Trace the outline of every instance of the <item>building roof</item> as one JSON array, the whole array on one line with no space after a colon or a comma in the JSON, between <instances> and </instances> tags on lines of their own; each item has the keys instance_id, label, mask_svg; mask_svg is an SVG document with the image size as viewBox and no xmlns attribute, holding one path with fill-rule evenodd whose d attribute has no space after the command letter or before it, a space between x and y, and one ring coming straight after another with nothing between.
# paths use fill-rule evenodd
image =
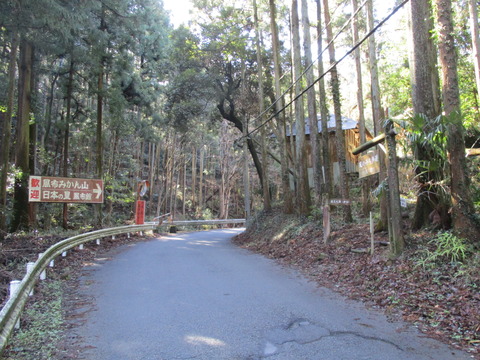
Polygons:
<instances>
[{"instance_id":1,"label":"building roof","mask_svg":"<svg viewBox=\"0 0 480 360\"><path fill-rule=\"evenodd\" d=\"M358 122L352 119L346 117L342 117L342 129L345 130L357 128ZM328 131L335 131L336 126L335 123L335 118L334 114L330 114L328 121ZM305 118L305 134L308 135L310 134L310 123L308 118ZM318 127L318 132L321 133L322 131L322 126L321 121L319 116L317 121ZM289 127L287 125L286 137L291 135ZM295 122L293 125L293 136L297 135L296 134Z\"/></svg>"}]
</instances>

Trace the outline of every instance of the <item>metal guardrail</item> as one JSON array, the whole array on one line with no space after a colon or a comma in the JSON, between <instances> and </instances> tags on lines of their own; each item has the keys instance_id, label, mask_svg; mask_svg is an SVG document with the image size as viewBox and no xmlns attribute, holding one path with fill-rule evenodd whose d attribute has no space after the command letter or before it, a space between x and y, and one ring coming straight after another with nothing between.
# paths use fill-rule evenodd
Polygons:
<instances>
[{"instance_id":1,"label":"metal guardrail","mask_svg":"<svg viewBox=\"0 0 480 360\"><path fill-rule=\"evenodd\" d=\"M149 223L142 225L130 225L94 231L74 236L61 241L53 245L42 254L21 281L16 291L12 294L7 302L0 312L0 355L1 355L16 324L19 320L23 309L31 291L40 275L54 258L66 251L77 246L93 240L99 239L104 237L118 235L120 234L154 230L158 227L158 223Z\"/></svg>"},{"instance_id":2,"label":"metal guardrail","mask_svg":"<svg viewBox=\"0 0 480 360\"><path fill-rule=\"evenodd\" d=\"M166 221L159 223L155 223L159 226L179 226L200 225L211 225L234 224L244 224L246 221L246 219L217 219L215 220L182 220ZM147 222L147 224L155 224L152 222Z\"/></svg>"},{"instance_id":3,"label":"metal guardrail","mask_svg":"<svg viewBox=\"0 0 480 360\"><path fill-rule=\"evenodd\" d=\"M131 225L112 228L94 231L74 236L61 241L53 245L44 252L37 260L32 267L26 274L18 286L16 291L10 296L7 302L0 312L0 355L2 354L8 342L9 337L20 318L21 313L28 299L29 295L40 275L46 268L51 261L64 252L70 249L90 241L96 240L104 237L118 235L120 234L154 230L163 225L177 226L180 225L215 225L232 223L237 224L245 223L245 219L227 219L225 220L195 220L156 222L147 222L142 225Z\"/></svg>"}]
</instances>

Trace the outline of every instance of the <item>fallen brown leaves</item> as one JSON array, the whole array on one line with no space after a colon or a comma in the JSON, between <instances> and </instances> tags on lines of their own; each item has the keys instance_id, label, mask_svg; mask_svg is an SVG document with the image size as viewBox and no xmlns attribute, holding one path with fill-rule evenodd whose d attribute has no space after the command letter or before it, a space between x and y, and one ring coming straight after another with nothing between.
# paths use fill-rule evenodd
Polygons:
<instances>
[{"instance_id":1,"label":"fallen brown leaves","mask_svg":"<svg viewBox=\"0 0 480 360\"><path fill-rule=\"evenodd\" d=\"M440 264L432 268L423 268L418 261L420 252L431 233L413 234L407 241L407 249L401 258L393 260L388 259L388 246L380 245L388 242L388 236L376 234L375 252L373 258L366 249L370 246L369 226L364 224L347 225L332 232L331 243L323 244L323 233L318 222L310 222L299 217L273 212L267 215L261 214L246 232L234 239L236 244L297 268L320 285L331 288L353 299L360 300L373 307L383 309L389 316L400 317L416 326L427 335L472 353L476 358L480 359L480 273L477 268L468 270L460 269L458 264ZM351 252L359 249L364 249L358 252Z\"/></svg>"}]
</instances>

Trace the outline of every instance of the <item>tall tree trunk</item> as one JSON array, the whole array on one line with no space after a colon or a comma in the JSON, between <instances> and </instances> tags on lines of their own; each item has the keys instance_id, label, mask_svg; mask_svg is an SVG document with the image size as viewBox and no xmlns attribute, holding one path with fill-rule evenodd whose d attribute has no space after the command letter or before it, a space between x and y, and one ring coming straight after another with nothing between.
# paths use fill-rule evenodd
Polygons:
<instances>
[{"instance_id":1,"label":"tall tree trunk","mask_svg":"<svg viewBox=\"0 0 480 360\"><path fill-rule=\"evenodd\" d=\"M219 161L220 171L219 197L219 213L218 218L223 220L226 216L226 192L228 172L227 155L227 150L225 147L226 123L222 122L221 128L219 154Z\"/></svg>"},{"instance_id":2,"label":"tall tree trunk","mask_svg":"<svg viewBox=\"0 0 480 360\"><path fill-rule=\"evenodd\" d=\"M371 99L375 136L379 135L383 130L382 122L385 116L381 103L381 99L376 51L375 33L368 38L368 45L369 63L371 82ZM386 229L388 222L387 203L387 199L385 195L382 195L380 201L380 226L377 226L377 230L381 230ZM367 12L368 32L372 31L374 27L373 0L367 0ZM379 151L380 169L379 176L379 183L383 182L386 178L387 174L385 163L385 154L383 151Z\"/></svg>"},{"instance_id":3,"label":"tall tree trunk","mask_svg":"<svg viewBox=\"0 0 480 360\"><path fill-rule=\"evenodd\" d=\"M149 159L149 168L148 179L150 186L149 191L148 189L149 195L149 203L148 210L149 208L148 215L154 214L153 213L153 206L154 202L153 201L154 191L153 184L154 182L158 156L158 152L159 146L156 145L156 143L152 142L150 146L151 146L151 151Z\"/></svg>"},{"instance_id":4,"label":"tall tree trunk","mask_svg":"<svg viewBox=\"0 0 480 360\"><path fill-rule=\"evenodd\" d=\"M2 146L0 156L1 175L0 182L0 230L7 231L6 216L7 198L6 194L7 186L7 177L10 166L10 147L12 128L12 118L14 103L14 92L15 82L16 64L18 44L18 37L16 33L12 34L11 50L9 55L8 78L7 105L6 113L4 117Z\"/></svg>"},{"instance_id":5,"label":"tall tree trunk","mask_svg":"<svg viewBox=\"0 0 480 360\"><path fill-rule=\"evenodd\" d=\"M111 138L110 143L111 154L107 172L110 175L109 178L113 179L116 173L117 165L118 146L119 140L118 130L114 129L116 130L112 130ZM105 196L107 204L106 205L106 215L107 213L106 220L107 224L111 224L115 194L116 187L110 186L109 192L108 196Z\"/></svg>"},{"instance_id":6,"label":"tall tree trunk","mask_svg":"<svg viewBox=\"0 0 480 360\"><path fill-rule=\"evenodd\" d=\"M253 0L254 22L255 27L257 67L258 85L258 94L259 110L260 114L264 114L264 94L263 81L262 48L261 34L259 30L257 7L256 0ZM260 140L261 148L262 164L263 190L263 200L264 210L267 211L271 210L268 173L268 164L266 144L266 133L265 126L261 126L260 133L261 138ZM263 116L260 117L260 122L263 122Z\"/></svg>"},{"instance_id":7,"label":"tall tree trunk","mask_svg":"<svg viewBox=\"0 0 480 360\"><path fill-rule=\"evenodd\" d=\"M74 63L72 59L70 63L68 82L67 84L66 105L66 113L65 124L64 137L63 160L63 177L68 177L69 143L69 130L71 119L71 106L73 85ZM62 225L64 229L68 229L68 204L64 202L63 207Z\"/></svg>"},{"instance_id":8,"label":"tall tree trunk","mask_svg":"<svg viewBox=\"0 0 480 360\"><path fill-rule=\"evenodd\" d=\"M336 65L333 66L330 73L331 75L331 84L333 101L336 127L336 145L339 168L339 182L340 192L342 199L348 200L350 199L349 190L349 180L346 171L346 155L345 136L343 130L342 123L339 79ZM329 11L328 0L323 0L326 29L330 61L331 65L335 65L335 51ZM343 220L348 223L353 221L351 207L350 205L343 205Z\"/></svg>"},{"instance_id":9,"label":"tall tree trunk","mask_svg":"<svg viewBox=\"0 0 480 360\"><path fill-rule=\"evenodd\" d=\"M451 192L453 227L458 234L480 244L480 223L474 216L475 211L470 190L470 184L465 155L464 129L461 115L457 68L457 58L453 36L454 30L452 15L451 0L436 0L439 41L439 49L443 80L443 96L445 116L448 126L448 156L451 178Z\"/></svg>"},{"instance_id":10,"label":"tall tree trunk","mask_svg":"<svg viewBox=\"0 0 480 360\"><path fill-rule=\"evenodd\" d=\"M28 178L30 173L29 165L29 153L30 131L29 125L31 105L31 89L33 54L33 46L23 37L20 43L20 59L18 93L17 128L16 137L16 157L15 161L16 165L20 170L20 174L15 178L13 219L11 227L13 232L19 229L29 228Z\"/></svg>"},{"instance_id":11,"label":"tall tree trunk","mask_svg":"<svg viewBox=\"0 0 480 360\"><path fill-rule=\"evenodd\" d=\"M46 106L45 115L46 124L45 129L42 140L42 144L46 152L48 151L47 144L49 144L50 133L51 129L52 121L52 117L54 94L56 83L58 79L58 74L54 74L50 86L49 93L47 97L47 102ZM48 164L45 164L45 168L44 172L46 172Z\"/></svg>"},{"instance_id":12,"label":"tall tree trunk","mask_svg":"<svg viewBox=\"0 0 480 360\"><path fill-rule=\"evenodd\" d=\"M311 201L308 179L307 162L306 150L305 133L304 106L302 96L298 97L301 92L302 91L300 78L302 73L300 42L299 20L298 13L298 5L297 0L292 0L291 7L291 13L293 49L293 76L295 83L295 96L297 99L294 103L295 113L296 135L295 137L297 153L297 177L298 185L297 208L301 215L310 213Z\"/></svg>"},{"instance_id":13,"label":"tall tree trunk","mask_svg":"<svg viewBox=\"0 0 480 360\"><path fill-rule=\"evenodd\" d=\"M217 108L224 119L232 122L237 129L243 134L243 122L236 114L236 108L234 98L234 94L243 81L235 81L232 74L232 64L226 64L224 76L227 84L218 83L218 87L223 93L217 104ZM248 136L247 141L248 148L251 155L262 187L263 187L264 183L262 165L257 153L253 139Z\"/></svg>"},{"instance_id":14,"label":"tall tree trunk","mask_svg":"<svg viewBox=\"0 0 480 360\"><path fill-rule=\"evenodd\" d=\"M413 46L412 83L412 98L414 115L424 117L425 121L425 132L428 133L428 126L433 119L440 115L439 86L438 73L436 69L436 53L431 35L433 28L432 16L429 0L418 0L410 2ZM439 200L436 195L437 191L434 186L432 187L431 182L435 180L435 174L422 166L417 166L416 172L421 188L417 196L417 201L416 208L412 224L412 229L418 229L428 224L429 214L438 207ZM432 156L431 150L422 145L417 145L415 151L417 160L421 162L430 160Z\"/></svg>"},{"instance_id":15,"label":"tall tree trunk","mask_svg":"<svg viewBox=\"0 0 480 360\"><path fill-rule=\"evenodd\" d=\"M30 175L35 175L37 167L37 123L34 121L29 124L29 163ZM33 51L32 54L32 60L31 83L31 109L33 109L37 106L34 102L38 97L38 90L39 76L34 72L35 64L34 66L35 59ZM38 204L34 202L29 202L29 227L32 228L37 226L37 212Z\"/></svg>"},{"instance_id":16,"label":"tall tree trunk","mask_svg":"<svg viewBox=\"0 0 480 360\"><path fill-rule=\"evenodd\" d=\"M475 71L475 75L477 91L477 96L480 92L480 35L478 17L477 0L469 0L470 24L470 28L471 32L473 53L473 62Z\"/></svg>"},{"instance_id":17,"label":"tall tree trunk","mask_svg":"<svg viewBox=\"0 0 480 360\"><path fill-rule=\"evenodd\" d=\"M191 184L192 190L192 206L195 210L196 206L196 201L197 181L197 148L194 146L192 149L192 161L191 170L192 186Z\"/></svg>"},{"instance_id":18,"label":"tall tree trunk","mask_svg":"<svg viewBox=\"0 0 480 360\"><path fill-rule=\"evenodd\" d=\"M293 201L289 183L289 173L288 156L286 140L286 135L285 112L282 111L284 102L280 84L281 73L280 54L280 49L277 24L276 23L276 8L274 0L269 0L270 12L270 27L272 35L272 47L274 64L275 84L275 92L277 100L275 105L277 114L277 129L280 152L282 189L284 200L283 204L284 208L284 212L288 214L293 212Z\"/></svg>"},{"instance_id":19,"label":"tall tree trunk","mask_svg":"<svg viewBox=\"0 0 480 360\"><path fill-rule=\"evenodd\" d=\"M170 161L169 178L169 192L170 204L170 208L169 212L170 212L173 218L175 218L175 211L176 213L175 202L176 195L175 176L176 156L175 148L176 146L176 134L172 134L172 139L171 148L169 152L171 157Z\"/></svg>"},{"instance_id":20,"label":"tall tree trunk","mask_svg":"<svg viewBox=\"0 0 480 360\"><path fill-rule=\"evenodd\" d=\"M98 179L103 179L103 113L103 84L104 68L103 63L100 66L97 82L97 111L96 134L96 173ZM102 225L103 218L102 213L102 204L97 204L96 207L97 211L96 222L99 227Z\"/></svg>"},{"instance_id":21,"label":"tall tree trunk","mask_svg":"<svg viewBox=\"0 0 480 360\"><path fill-rule=\"evenodd\" d=\"M360 53L360 49L359 47L354 50L354 56L356 72L357 88L357 98L358 118L360 138L360 143L366 143L366 136L365 119L363 97L363 91L362 70ZM371 209L371 206L369 192L369 178L364 178L361 180L362 188L362 211L364 216L367 217ZM358 29L358 0L352 0L352 5L353 15L352 26L353 46L359 42Z\"/></svg>"},{"instance_id":22,"label":"tall tree trunk","mask_svg":"<svg viewBox=\"0 0 480 360\"><path fill-rule=\"evenodd\" d=\"M104 74L105 60L103 54L100 59L98 76L97 81L97 101L96 136L96 173L98 179L103 179L103 104L104 96L103 98ZM96 214L96 225L101 228L103 220L102 209L102 204L95 204ZM100 31L106 31L105 16L105 5L102 3L102 9L100 27ZM101 49L102 53L105 49Z\"/></svg>"},{"instance_id":23,"label":"tall tree trunk","mask_svg":"<svg viewBox=\"0 0 480 360\"><path fill-rule=\"evenodd\" d=\"M200 210L200 214L201 213L204 207L203 201L204 197L203 183L204 181L204 164L205 148L203 144L200 148L199 155L200 159L199 160L199 172L198 189L199 193L198 194L198 206Z\"/></svg>"},{"instance_id":24,"label":"tall tree trunk","mask_svg":"<svg viewBox=\"0 0 480 360\"><path fill-rule=\"evenodd\" d=\"M310 131L311 155L313 174L313 186L315 197L315 202L317 206L321 205L321 188L322 184L321 167L321 153L318 138L318 127L315 87L311 86L307 93L307 103ZM311 44L310 23L308 12L307 0L301 0L301 7L303 31L304 65L306 74L307 86L309 86L314 83L314 79Z\"/></svg>"},{"instance_id":25,"label":"tall tree trunk","mask_svg":"<svg viewBox=\"0 0 480 360\"><path fill-rule=\"evenodd\" d=\"M323 167L323 176L325 185L323 191L326 195L327 198L333 195L333 172L331 160L330 159L329 146L330 141L328 127L329 114L327 106L327 102L324 76L323 53L322 34L323 36L321 5L320 0L316 0L317 8L317 41L318 63L318 70L320 79L318 83L319 85L319 99L321 119L321 125L322 129L321 136L321 147Z\"/></svg>"},{"instance_id":26,"label":"tall tree trunk","mask_svg":"<svg viewBox=\"0 0 480 360\"><path fill-rule=\"evenodd\" d=\"M233 123L235 127L243 133L243 121L235 115L235 104L230 94L229 94L220 100L217 107L221 114L224 119L229 121ZM262 165L257 152L253 139L251 137L247 137L247 143L248 149L251 155L260 181L260 185L263 187L264 183ZM228 103L228 112L225 105L225 101L229 102ZM230 75L229 82L234 82ZM227 87L231 90L231 85Z\"/></svg>"},{"instance_id":27,"label":"tall tree trunk","mask_svg":"<svg viewBox=\"0 0 480 360\"><path fill-rule=\"evenodd\" d=\"M187 162L186 155L184 152L182 159L183 164L182 175L182 215L184 219L186 215L186 198L187 178L187 174L186 176L187 170Z\"/></svg>"},{"instance_id":28,"label":"tall tree trunk","mask_svg":"<svg viewBox=\"0 0 480 360\"><path fill-rule=\"evenodd\" d=\"M243 175L244 191L245 214L246 219L249 219L251 217L251 213L250 208L251 210L250 195L250 179L249 175L248 156L248 150L246 141L244 141L243 146L243 155L244 171ZM248 124L244 124L244 137L246 138L248 131Z\"/></svg>"}]
</instances>

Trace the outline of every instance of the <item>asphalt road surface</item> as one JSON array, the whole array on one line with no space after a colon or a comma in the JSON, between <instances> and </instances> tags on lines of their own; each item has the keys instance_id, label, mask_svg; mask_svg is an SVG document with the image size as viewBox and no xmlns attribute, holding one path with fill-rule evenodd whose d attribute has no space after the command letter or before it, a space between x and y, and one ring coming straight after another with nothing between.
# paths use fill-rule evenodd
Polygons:
<instances>
[{"instance_id":1,"label":"asphalt road surface","mask_svg":"<svg viewBox=\"0 0 480 360\"><path fill-rule=\"evenodd\" d=\"M84 346L83 358L92 360L155 359L254 360L258 359L279 360L336 360L399 359L403 360L442 359L470 359L469 356L419 334L416 330L403 323L391 323L380 313L366 309L360 304L345 299L308 281L293 270L286 269L272 261L231 245L230 239L242 230L230 229L171 235L125 247L110 260L100 260L83 270L81 292L94 298L94 310L87 313L85 323L76 329Z\"/></svg>"}]
</instances>

